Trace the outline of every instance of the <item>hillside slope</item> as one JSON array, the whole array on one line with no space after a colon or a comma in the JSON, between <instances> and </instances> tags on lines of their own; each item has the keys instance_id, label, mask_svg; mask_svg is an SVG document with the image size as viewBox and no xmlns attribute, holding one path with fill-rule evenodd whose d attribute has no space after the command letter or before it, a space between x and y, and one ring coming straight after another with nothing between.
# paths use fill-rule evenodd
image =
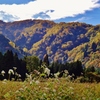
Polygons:
<instances>
[{"instance_id":1,"label":"hillside slope","mask_svg":"<svg viewBox=\"0 0 100 100\"><path fill-rule=\"evenodd\" d=\"M6 23L2 21L0 21L0 33L4 35L12 41L24 51L32 55L36 55L40 58L43 59L43 56L47 53L49 56L49 60L51 61L58 60L58 61L63 63L67 61L74 61L78 60L82 61L83 65L87 66L85 67L92 66L100 67L100 29L100 25L93 26L89 24L76 22L66 23L63 22L59 23L54 23L53 21L43 20L25 20L23 21L19 21L10 23Z\"/></svg>"},{"instance_id":2,"label":"hillside slope","mask_svg":"<svg viewBox=\"0 0 100 100\"><path fill-rule=\"evenodd\" d=\"M13 52L18 54L19 57L24 57L26 53L21 50L17 45L16 47L16 44L4 36L5 35L0 34L0 52L4 53L8 50L12 50Z\"/></svg>"}]
</instances>

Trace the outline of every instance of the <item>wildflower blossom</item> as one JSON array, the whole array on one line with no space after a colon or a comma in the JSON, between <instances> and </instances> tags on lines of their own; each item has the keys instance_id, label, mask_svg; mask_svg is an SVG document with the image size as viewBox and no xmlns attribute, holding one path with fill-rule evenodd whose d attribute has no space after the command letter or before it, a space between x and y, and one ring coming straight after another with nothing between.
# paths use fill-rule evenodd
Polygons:
<instances>
[{"instance_id":1,"label":"wildflower blossom","mask_svg":"<svg viewBox=\"0 0 100 100\"><path fill-rule=\"evenodd\" d=\"M69 89L73 90L74 88L73 87L69 87Z\"/></svg>"},{"instance_id":2,"label":"wildflower blossom","mask_svg":"<svg viewBox=\"0 0 100 100\"><path fill-rule=\"evenodd\" d=\"M76 75L72 74L72 78L73 77Z\"/></svg>"},{"instance_id":3,"label":"wildflower blossom","mask_svg":"<svg viewBox=\"0 0 100 100\"><path fill-rule=\"evenodd\" d=\"M15 75L18 76L18 74L19 73L15 72Z\"/></svg>"},{"instance_id":4,"label":"wildflower blossom","mask_svg":"<svg viewBox=\"0 0 100 100\"><path fill-rule=\"evenodd\" d=\"M71 79L73 77L70 75L68 75L68 78Z\"/></svg>"},{"instance_id":5,"label":"wildflower blossom","mask_svg":"<svg viewBox=\"0 0 100 100\"><path fill-rule=\"evenodd\" d=\"M3 69L1 72L2 77L3 75L4 77L5 72Z\"/></svg>"},{"instance_id":6,"label":"wildflower blossom","mask_svg":"<svg viewBox=\"0 0 100 100\"><path fill-rule=\"evenodd\" d=\"M6 79L2 80L6 82L8 80Z\"/></svg>"},{"instance_id":7,"label":"wildflower blossom","mask_svg":"<svg viewBox=\"0 0 100 100\"><path fill-rule=\"evenodd\" d=\"M69 74L68 70L64 70L65 74Z\"/></svg>"},{"instance_id":8,"label":"wildflower blossom","mask_svg":"<svg viewBox=\"0 0 100 100\"><path fill-rule=\"evenodd\" d=\"M14 70L18 69L16 68L18 67L13 67Z\"/></svg>"},{"instance_id":9,"label":"wildflower blossom","mask_svg":"<svg viewBox=\"0 0 100 100\"><path fill-rule=\"evenodd\" d=\"M38 84L40 83L39 80L36 80L35 83Z\"/></svg>"},{"instance_id":10,"label":"wildflower blossom","mask_svg":"<svg viewBox=\"0 0 100 100\"><path fill-rule=\"evenodd\" d=\"M58 77L60 73L61 72L58 72L54 74L55 78L59 78Z\"/></svg>"},{"instance_id":11,"label":"wildflower blossom","mask_svg":"<svg viewBox=\"0 0 100 100\"><path fill-rule=\"evenodd\" d=\"M45 87L44 88L45 90L49 90L49 88Z\"/></svg>"},{"instance_id":12,"label":"wildflower blossom","mask_svg":"<svg viewBox=\"0 0 100 100\"><path fill-rule=\"evenodd\" d=\"M53 92L56 92L56 89L53 89Z\"/></svg>"},{"instance_id":13,"label":"wildflower blossom","mask_svg":"<svg viewBox=\"0 0 100 100\"><path fill-rule=\"evenodd\" d=\"M40 72L36 70L34 70L34 73L38 75L40 74Z\"/></svg>"},{"instance_id":14,"label":"wildflower blossom","mask_svg":"<svg viewBox=\"0 0 100 100\"><path fill-rule=\"evenodd\" d=\"M28 79L30 75L27 73L26 72L26 76Z\"/></svg>"},{"instance_id":15,"label":"wildflower blossom","mask_svg":"<svg viewBox=\"0 0 100 100\"><path fill-rule=\"evenodd\" d=\"M8 73L9 75L12 74L14 75L14 71L11 69L9 69Z\"/></svg>"},{"instance_id":16,"label":"wildflower blossom","mask_svg":"<svg viewBox=\"0 0 100 100\"><path fill-rule=\"evenodd\" d=\"M18 77L21 77L20 73L19 75L18 73Z\"/></svg>"},{"instance_id":17,"label":"wildflower blossom","mask_svg":"<svg viewBox=\"0 0 100 100\"><path fill-rule=\"evenodd\" d=\"M46 68L45 67L44 73L46 73L49 77L50 73L50 69Z\"/></svg>"}]
</instances>

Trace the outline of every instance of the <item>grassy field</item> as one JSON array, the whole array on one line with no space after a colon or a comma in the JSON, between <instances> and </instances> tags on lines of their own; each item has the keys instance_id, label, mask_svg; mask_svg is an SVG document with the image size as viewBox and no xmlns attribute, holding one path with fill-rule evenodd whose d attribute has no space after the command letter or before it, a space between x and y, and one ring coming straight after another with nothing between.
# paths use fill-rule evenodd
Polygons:
<instances>
[{"instance_id":1,"label":"grassy field","mask_svg":"<svg viewBox=\"0 0 100 100\"><path fill-rule=\"evenodd\" d=\"M26 81L24 82L5 81L0 81L0 100L100 100L100 83L96 84L98 83L83 83L67 82L68 81L64 78L59 78L61 79L56 78L54 79L44 79L33 81L31 83Z\"/></svg>"}]
</instances>

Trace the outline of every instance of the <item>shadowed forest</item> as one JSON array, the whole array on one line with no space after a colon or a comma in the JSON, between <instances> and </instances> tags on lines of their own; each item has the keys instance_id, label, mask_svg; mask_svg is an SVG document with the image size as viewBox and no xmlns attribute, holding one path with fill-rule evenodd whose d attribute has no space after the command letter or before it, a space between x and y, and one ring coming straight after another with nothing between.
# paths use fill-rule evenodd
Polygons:
<instances>
[{"instance_id":1,"label":"shadowed forest","mask_svg":"<svg viewBox=\"0 0 100 100\"><path fill-rule=\"evenodd\" d=\"M86 68L86 67L82 65L81 61L71 62L62 63L60 62L56 59L52 62L49 62L48 56L49 55L45 54L42 60L40 59L36 56L26 56L23 58L18 58L18 57L17 53L13 53L12 51L8 50L7 52L3 54L0 51L0 72L1 72L0 76L0 80L6 79L11 79L10 80L14 79L16 82L20 77L20 80L24 81L27 75L25 74L31 74L33 78L36 77L48 78L65 77L70 76L71 78L69 79L74 80L75 80L80 77L80 82L99 82L100 80L100 69L98 68L93 67L95 66L88 68L90 67ZM11 70L15 72L13 73L12 71L10 74L10 78L9 77L9 71Z\"/></svg>"}]
</instances>

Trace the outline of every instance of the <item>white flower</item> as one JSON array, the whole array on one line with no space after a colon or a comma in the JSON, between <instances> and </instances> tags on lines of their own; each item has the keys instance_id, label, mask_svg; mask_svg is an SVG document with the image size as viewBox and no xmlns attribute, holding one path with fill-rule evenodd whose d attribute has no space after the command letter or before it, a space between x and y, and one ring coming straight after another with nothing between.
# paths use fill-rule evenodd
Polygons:
<instances>
[{"instance_id":1,"label":"white flower","mask_svg":"<svg viewBox=\"0 0 100 100\"><path fill-rule=\"evenodd\" d=\"M58 77L60 73L61 72L58 72L54 74L55 78L59 78Z\"/></svg>"},{"instance_id":2,"label":"white flower","mask_svg":"<svg viewBox=\"0 0 100 100\"><path fill-rule=\"evenodd\" d=\"M40 83L38 79L37 81L34 82L37 84L39 84Z\"/></svg>"},{"instance_id":3,"label":"white flower","mask_svg":"<svg viewBox=\"0 0 100 100\"><path fill-rule=\"evenodd\" d=\"M15 72L15 75L18 76L18 74L19 73Z\"/></svg>"},{"instance_id":4,"label":"white flower","mask_svg":"<svg viewBox=\"0 0 100 100\"><path fill-rule=\"evenodd\" d=\"M4 76L5 72L3 69L1 72L2 76Z\"/></svg>"},{"instance_id":5,"label":"white flower","mask_svg":"<svg viewBox=\"0 0 100 100\"><path fill-rule=\"evenodd\" d=\"M13 67L14 70L18 69L16 68L18 67Z\"/></svg>"},{"instance_id":6,"label":"white flower","mask_svg":"<svg viewBox=\"0 0 100 100\"><path fill-rule=\"evenodd\" d=\"M46 73L49 77L50 73L50 69L46 68L44 69L44 73Z\"/></svg>"},{"instance_id":7,"label":"white flower","mask_svg":"<svg viewBox=\"0 0 100 100\"><path fill-rule=\"evenodd\" d=\"M68 70L64 70L65 74L69 74Z\"/></svg>"},{"instance_id":8,"label":"white flower","mask_svg":"<svg viewBox=\"0 0 100 100\"><path fill-rule=\"evenodd\" d=\"M69 87L69 89L73 90L74 88L73 87Z\"/></svg>"},{"instance_id":9,"label":"white flower","mask_svg":"<svg viewBox=\"0 0 100 100\"><path fill-rule=\"evenodd\" d=\"M49 88L45 87L44 88L45 90L49 90Z\"/></svg>"},{"instance_id":10,"label":"white flower","mask_svg":"<svg viewBox=\"0 0 100 100\"><path fill-rule=\"evenodd\" d=\"M9 69L8 74L13 74L14 76L14 71L11 69Z\"/></svg>"},{"instance_id":11,"label":"white flower","mask_svg":"<svg viewBox=\"0 0 100 100\"><path fill-rule=\"evenodd\" d=\"M2 80L6 82L8 80L6 79Z\"/></svg>"},{"instance_id":12,"label":"white flower","mask_svg":"<svg viewBox=\"0 0 100 100\"><path fill-rule=\"evenodd\" d=\"M56 92L56 89L53 89L53 92Z\"/></svg>"},{"instance_id":13,"label":"white flower","mask_svg":"<svg viewBox=\"0 0 100 100\"><path fill-rule=\"evenodd\" d=\"M19 75L18 73L18 77L21 77L20 73Z\"/></svg>"},{"instance_id":14,"label":"white flower","mask_svg":"<svg viewBox=\"0 0 100 100\"><path fill-rule=\"evenodd\" d=\"M26 72L26 77L29 78L31 76L27 73Z\"/></svg>"}]
</instances>

